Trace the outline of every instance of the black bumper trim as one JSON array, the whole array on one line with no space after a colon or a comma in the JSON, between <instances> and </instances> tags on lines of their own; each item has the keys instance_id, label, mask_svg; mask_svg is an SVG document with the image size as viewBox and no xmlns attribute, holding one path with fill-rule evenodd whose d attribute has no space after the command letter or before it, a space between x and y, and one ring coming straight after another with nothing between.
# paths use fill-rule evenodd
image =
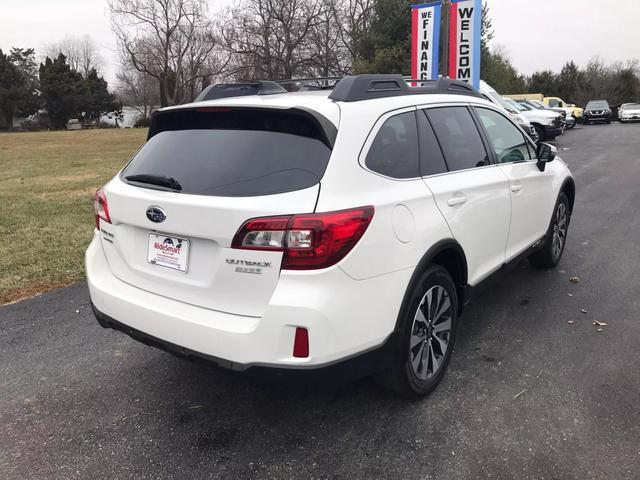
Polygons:
<instances>
[{"instance_id":1,"label":"black bumper trim","mask_svg":"<svg viewBox=\"0 0 640 480\"><path fill-rule=\"evenodd\" d=\"M558 136L562 133L562 127L560 126L544 126L545 136L550 137L554 137L554 138Z\"/></svg>"},{"instance_id":2,"label":"black bumper trim","mask_svg":"<svg viewBox=\"0 0 640 480\"><path fill-rule=\"evenodd\" d=\"M184 359L194 362L212 364L222 368L262 379L291 381L327 385L339 384L377 373L387 368L394 362L400 335L398 331L393 331L381 345L345 358L324 364L308 366L287 366L255 363L251 364L241 364L199 352L168 342L126 325L101 312L91 303L92 310L99 324L103 327L119 331L144 344L167 352Z\"/></svg>"}]
</instances>

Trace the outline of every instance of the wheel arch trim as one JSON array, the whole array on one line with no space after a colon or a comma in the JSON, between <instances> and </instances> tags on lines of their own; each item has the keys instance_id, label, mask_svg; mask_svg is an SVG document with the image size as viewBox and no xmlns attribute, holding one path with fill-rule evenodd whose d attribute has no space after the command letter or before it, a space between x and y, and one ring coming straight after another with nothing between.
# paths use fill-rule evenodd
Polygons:
<instances>
[{"instance_id":1,"label":"wheel arch trim","mask_svg":"<svg viewBox=\"0 0 640 480\"><path fill-rule=\"evenodd\" d=\"M574 206L575 200L576 188L574 179L571 177L567 177L563 182L559 191L561 193L566 192L570 205L570 214L572 214Z\"/></svg>"},{"instance_id":2,"label":"wheel arch trim","mask_svg":"<svg viewBox=\"0 0 640 480\"><path fill-rule=\"evenodd\" d=\"M454 239L450 238L438 241L430 247L422 257L416 266L406 289L401 305L396 323L395 331L400 328L400 323L410 300L413 289L418 278L427 267L432 264L434 259L440 254L447 251L454 251L458 258L460 270L456 276L454 272L450 272L456 285L457 303L458 315L460 315L468 296L468 286L467 282L468 276L468 266L466 256L460 244Z\"/></svg>"}]
</instances>

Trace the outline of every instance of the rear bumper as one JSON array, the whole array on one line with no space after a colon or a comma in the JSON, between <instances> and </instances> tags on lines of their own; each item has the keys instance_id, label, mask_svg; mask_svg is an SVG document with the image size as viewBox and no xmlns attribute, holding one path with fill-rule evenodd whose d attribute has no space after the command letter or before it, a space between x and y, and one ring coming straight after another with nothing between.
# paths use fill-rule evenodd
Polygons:
<instances>
[{"instance_id":1,"label":"rear bumper","mask_svg":"<svg viewBox=\"0 0 640 480\"><path fill-rule=\"evenodd\" d=\"M147 345L170 353L178 357L194 362L210 364L226 369L243 373L250 377L273 380L281 380L326 385L340 383L363 377L380 371L392 364L398 351L399 331L392 332L381 345L355 355L336 361L321 365L299 366L286 366L275 364L240 364L217 357L192 350L152 336L146 333L128 326L102 313L92 304L93 313L101 326L125 333L133 339Z\"/></svg>"},{"instance_id":2,"label":"rear bumper","mask_svg":"<svg viewBox=\"0 0 640 480\"><path fill-rule=\"evenodd\" d=\"M87 280L94 311L101 325L122 331L140 341L189 358L204 359L223 367L238 371L258 371L262 369L290 371L295 376L304 372L329 367L363 355L374 371L386 358L386 348L393 334L401 302L412 272L407 270L359 281L353 280L337 267L307 275L282 273L275 291L262 317L249 317L216 311L181 302L140 289L116 278L110 270L100 242L93 240L86 253ZM305 327L309 333L310 356L306 358L293 358L293 345L296 327ZM356 376L362 374L361 359L350 363Z\"/></svg>"}]
</instances>

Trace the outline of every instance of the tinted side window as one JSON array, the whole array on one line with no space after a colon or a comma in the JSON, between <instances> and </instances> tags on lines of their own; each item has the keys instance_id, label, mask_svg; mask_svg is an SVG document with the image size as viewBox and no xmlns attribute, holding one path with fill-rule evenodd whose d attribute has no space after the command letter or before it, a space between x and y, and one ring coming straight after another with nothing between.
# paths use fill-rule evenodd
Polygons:
<instances>
[{"instance_id":1,"label":"tinted side window","mask_svg":"<svg viewBox=\"0 0 640 480\"><path fill-rule=\"evenodd\" d=\"M427 118L425 111L418 111L417 115L418 121L419 136L420 156L420 175L425 176L448 172L441 149L432 127Z\"/></svg>"},{"instance_id":2,"label":"tinted side window","mask_svg":"<svg viewBox=\"0 0 640 480\"><path fill-rule=\"evenodd\" d=\"M418 158L418 139L415 113L411 111L393 116L386 120L377 133L367 155L365 162L368 169L389 177L402 179L419 177Z\"/></svg>"},{"instance_id":3,"label":"tinted side window","mask_svg":"<svg viewBox=\"0 0 640 480\"><path fill-rule=\"evenodd\" d=\"M488 158L478 130L469 112L466 107L444 107L425 110L441 146L445 159L450 171L468 169L488 165Z\"/></svg>"},{"instance_id":4,"label":"tinted side window","mask_svg":"<svg viewBox=\"0 0 640 480\"><path fill-rule=\"evenodd\" d=\"M484 108L477 108L476 111L486 132L492 146L495 152L498 163L506 163L524 161L533 159L524 136L521 131L503 116L497 112Z\"/></svg>"}]
</instances>

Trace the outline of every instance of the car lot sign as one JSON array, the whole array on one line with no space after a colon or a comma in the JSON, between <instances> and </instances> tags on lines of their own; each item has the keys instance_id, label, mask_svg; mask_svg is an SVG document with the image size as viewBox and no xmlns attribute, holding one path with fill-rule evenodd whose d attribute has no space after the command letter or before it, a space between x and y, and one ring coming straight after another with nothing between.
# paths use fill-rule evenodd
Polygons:
<instances>
[{"instance_id":1,"label":"car lot sign","mask_svg":"<svg viewBox=\"0 0 640 480\"><path fill-rule=\"evenodd\" d=\"M455 79L462 80L470 83L478 90L480 82L480 67L481 21L482 9L481 0L451 0L449 15L449 77Z\"/></svg>"},{"instance_id":2,"label":"car lot sign","mask_svg":"<svg viewBox=\"0 0 640 480\"><path fill-rule=\"evenodd\" d=\"M440 2L435 3L426 3L412 6L412 46L411 77L414 79L429 80L438 78L439 49L441 7Z\"/></svg>"}]
</instances>

